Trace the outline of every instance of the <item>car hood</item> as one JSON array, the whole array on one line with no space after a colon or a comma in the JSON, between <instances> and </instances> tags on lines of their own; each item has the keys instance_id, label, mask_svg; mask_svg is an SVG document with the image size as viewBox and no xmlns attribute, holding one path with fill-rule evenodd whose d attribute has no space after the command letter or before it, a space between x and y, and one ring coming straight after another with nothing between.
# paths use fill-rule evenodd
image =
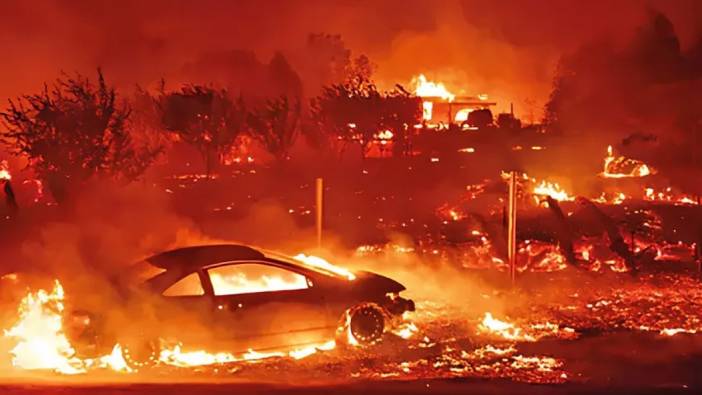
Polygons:
<instances>
[{"instance_id":1,"label":"car hood","mask_svg":"<svg viewBox=\"0 0 702 395\"><path fill-rule=\"evenodd\" d=\"M355 272L357 278L354 281L357 287L361 288L365 291L373 292L398 293L406 289L406 287L400 283L392 279L372 272L364 271Z\"/></svg>"}]
</instances>

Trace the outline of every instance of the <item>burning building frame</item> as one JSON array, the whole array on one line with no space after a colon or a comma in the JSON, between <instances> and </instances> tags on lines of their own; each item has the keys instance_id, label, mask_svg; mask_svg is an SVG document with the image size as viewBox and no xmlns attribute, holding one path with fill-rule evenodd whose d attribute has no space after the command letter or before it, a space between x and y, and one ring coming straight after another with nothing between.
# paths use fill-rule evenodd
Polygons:
<instances>
[{"instance_id":1,"label":"burning building frame","mask_svg":"<svg viewBox=\"0 0 702 395\"><path fill-rule=\"evenodd\" d=\"M468 126L477 127L475 125L468 123L470 113L476 110L488 110L497 103L488 101L488 97L485 93L477 96L458 96L450 92L443 84L427 80L423 73L412 79L415 84L415 94L422 99L422 120L431 125L443 124L447 125L456 124L462 125L466 122Z\"/></svg>"}]
</instances>

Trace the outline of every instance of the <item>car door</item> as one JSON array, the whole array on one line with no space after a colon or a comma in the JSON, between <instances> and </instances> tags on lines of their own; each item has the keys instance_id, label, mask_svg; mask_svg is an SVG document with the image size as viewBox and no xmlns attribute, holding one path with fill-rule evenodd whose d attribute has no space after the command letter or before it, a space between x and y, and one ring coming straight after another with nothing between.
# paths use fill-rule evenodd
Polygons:
<instances>
[{"instance_id":1,"label":"car door","mask_svg":"<svg viewBox=\"0 0 702 395\"><path fill-rule=\"evenodd\" d=\"M329 329L324 298L309 277L300 272L264 261L248 261L224 263L206 268L205 272L212 288L215 307L220 314L216 320L220 329L219 335L230 339L236 348L243 350L253 349L257 350L287 346L303 345L321 341L329 337Z\"/></svg>"},{"instance_id":2,"label":"car door","mask_svg":"<svg viewBox=\"0 0 702 395\"><path fill-rule=\"evenodd\" d=\"M204 344L211 336L212 330L210 326L212 319L212 302L211 293L208 287L209 282L203 282L204 272L191 272L167 287L161 294L160 303L156 305L155 313L158 317L158 327L156 328L163 338L194 345Z\"/></svg>"}]
</instances>

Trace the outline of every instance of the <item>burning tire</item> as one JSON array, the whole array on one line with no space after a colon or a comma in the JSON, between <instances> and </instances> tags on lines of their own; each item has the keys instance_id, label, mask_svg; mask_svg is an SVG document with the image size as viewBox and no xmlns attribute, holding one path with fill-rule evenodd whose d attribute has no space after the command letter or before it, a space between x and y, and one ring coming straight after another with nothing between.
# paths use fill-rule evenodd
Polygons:
<instances>
[{"instance_id":1,"label":"burning tire","mask_svg":"<svg viewBox=\"0 0 702 395\"><path fill-rule=\"evenodd\" d=\"M123 357L129 368L136 370L144 369L152 367L158 362L158 351L157 340L138 339L130 339L120 343L123 345Z\"/></svg>"},{"instance_id":2,"label":"burning tire","mask_svg":"<svg viewBox=\"0 0 702 395\"><path fill-rule=\"evenodd\" d=\"M347 318L348 331L359 344L364 345L372 344L380 340L384 332L385 326L385 316L380 308L369 304L367 305L362 305L352 309L347 313L349 317Z\"/></svg>"}]
</instances>

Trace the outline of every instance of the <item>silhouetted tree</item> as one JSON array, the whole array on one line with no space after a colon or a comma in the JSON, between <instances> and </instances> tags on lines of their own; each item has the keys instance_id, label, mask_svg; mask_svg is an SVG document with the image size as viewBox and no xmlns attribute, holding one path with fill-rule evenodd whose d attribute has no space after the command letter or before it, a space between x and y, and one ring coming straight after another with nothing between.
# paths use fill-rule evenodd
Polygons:
<instances>
[{"instance_id":1,"label":"silhouetted tree","mask_svg":"<svg viewBox=\"0 0 702 395\"><path fill-rule=\"evenodd\" d=\"M387 130L393 133L395 154L405 154L409 148L409 141L414 125L421 121L421 100L398 85L390 92L380 92L371 78L373 66L367 57L362 55L354 59L348 68L346 81L342 84L335 84L323 87L321 95L312 99L310 107L310 116L305 128L308 138L321 148L328 148L341 154L348 142L359 144L362 157L366 156L371 145L377 138L379 133Z\"/></svg>"},{"instance_id":2,"label":"silhouetted tree","mask_svg":"<svg viewBox=\"0 0 702 395\"><path fill-rule=\"evenodd\" d=\"M180 140L195 147L203 157L207 176L211 175L213 163L218 162L222 154L229 151L236 142L237 138L244 130L246 118L246 110L242 99L233 101L226 90L197 85L186 85L179 91L162 94L159 105L163 126L168 130L175 133Z\"/></svg>"},{"instance_id":3,"label":"silhouetted tree","mask_svg":"<svg viewBox=\"0 0 702 395\"><path fill-rule=\"evenodd\" d=\"M411 149L410 141L415 125L421 122L422 110L422 102L420 98L407 91L402 86L397 85L395 89L383 95L381 109L381 130L390 130L393 134L393 146L394 154L402 156L408 154Z\"/></svg>"},{"instance_id":4,"label":"silhouetted tree","mask_svg":"<svg viewBox=\"0 0 702 395\"><path fill-rule=\"evenodd\" d=\"M381 124L381 111L380 106L383 99L375 84L361 72L350 76L345 83L323 87L321 95L311 100L310 117L314 125L311 129L323 143L319 144L337 151L340 155L348 142L355 142L360 145L362 155L365 156L366 151L374 136L378 131Z\"/></svg>"},{"instance_id":5,"label":"silhouetted tree","mask_svg":"<svg viewBox=\"0 0 702 395\"><path fill-rule=\"evenodd\" d=\"M128 124L133 138L134 142L147 147L159 147L165 150L171 142L168 133L164 133L164 130L161 119L159 103L159 95L155 96L141 86L137 85L133 96L130 98L131 112ZM158 92L163 95L165 82L162 80L159 85Z\"/></svg>"},{"instance_id":6,"label":"silhouetted tree","mask_svg":"<svg viewBox=\"0 0 702 395\"><path fill-rule=\"evenodd\" d=\"M59 78L52 87L45 85L41 93L10 100L9 106L1 115L7 130L0 132L0 137L15 153L27 156L34 171L47 184L55 199L60 203L68 197L69 191L93 176L109 176L125 180L132 180L140 175L153 161L160 150L135 147L126 126L131 111L126 104L118 105L115 90L106 84L102 73L99 69L97 84L82 76Z\"/></svg>"},{"instance_id":7,"label":"silhouetted tree","mask_svg":"<svg viewBox=\"0 0 702 395\"><path fill-rule=\"evenodd\" d=\"M290 150L294 143L297 136L301 109L299 99L290 100L287 96L282 96L278 98L267 100L264 106L249 112L248 119L248 127L252 138L257 141L280 162L286 159Z\"/></svg>"}]
</instances>

